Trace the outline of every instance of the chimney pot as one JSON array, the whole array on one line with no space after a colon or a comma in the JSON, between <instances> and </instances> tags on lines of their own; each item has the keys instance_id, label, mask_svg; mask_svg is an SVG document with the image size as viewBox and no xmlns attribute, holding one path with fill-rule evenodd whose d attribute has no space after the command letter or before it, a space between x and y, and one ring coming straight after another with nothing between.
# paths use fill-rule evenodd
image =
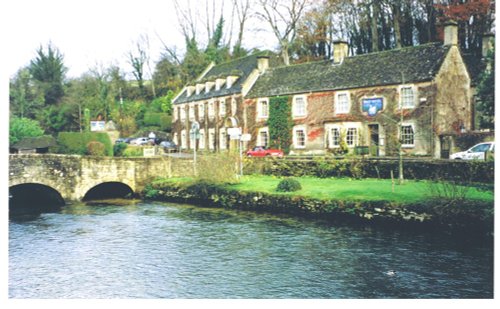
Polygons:
<instances>
[{"instance_id":1,"label":"chimney pot","mask_svg":"<svg viewBox=\"0 0 500 309\"><path fill-rule=\"evenodd\" d=\"M264 55L260 56L257 56L257 66L260 73L262 73L266 71L268 69L269 65L269 58L271 57Z\"/></svg>"}]
</instances>

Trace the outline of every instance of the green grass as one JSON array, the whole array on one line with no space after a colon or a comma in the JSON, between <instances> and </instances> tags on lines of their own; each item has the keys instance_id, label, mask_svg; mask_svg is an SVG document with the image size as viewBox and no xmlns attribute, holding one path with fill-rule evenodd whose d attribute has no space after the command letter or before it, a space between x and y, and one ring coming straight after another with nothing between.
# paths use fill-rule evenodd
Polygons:
<instances>
[{"instance_id":1,"label":"green grass","mask_svg":"<svg viewBox=\"0 0 500 309\"><path fill-rule=\"evenodd\" d=\"M304 177L296 178L302 184L302 190L288 193L280 193L275 190L279 182L282 178L272 176L254 175L249 176L244 176L239 184L232 185L229 187L244 191L255 191L276 194L299 195L312 198L321 199L363 200L381 200L399 202L414 202L426 200L432 197L432 186L437 186L441 188L441 184L428 181L417 181L407 180L401 185L395 184L393 193L392 180L382 179L362 179L358 180L346 178L326 178ZM493 201L493 191L480 191L473 187L469 187L466 196L468 199L489 200Z\"/></svg>"},{"instance_id":2,"label":"green grass","mask_svg":"<svg viewBox=\"0 0 500 309\"><path fill-rule=\"evenodd\" d=\"M432 194L433 188L443 188L443 184L429 181L420 181L406 180L402 185L394 184L394 193L391 179L362 179L338 178L294 177L301 183L302 189L294 192L277 192L276 188L279 182L283 177L270 176L264 175L250 175L242 177L240 183L227 185L228 188L250 192L260 192L272 194L279 194L295 196L300 196L318 199L364 200L377 201L406 202L414 202L425 201L433 198ZM489 201L493 202L494 198L493 191L482 191L472 187L467 187L467 193L466 198L476 200ZM192 178L173 178L160 180L160 182L170 182L183 183L192 181Z\"/></svg>"}]
</instances>

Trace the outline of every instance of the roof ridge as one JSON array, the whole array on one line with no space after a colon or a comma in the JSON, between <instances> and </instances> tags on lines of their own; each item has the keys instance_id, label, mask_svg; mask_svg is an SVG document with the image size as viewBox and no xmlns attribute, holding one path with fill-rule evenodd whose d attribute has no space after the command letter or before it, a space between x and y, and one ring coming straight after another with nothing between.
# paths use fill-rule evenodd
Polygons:
<instances>
[{"instance_id":1,"label":"roof ridge","mask_svg":"<svg viewBox=\"0 0 500 309\"><path fill-rule=\"evenodd\" d=\"M245 56L234 59L232 59L228 61L217 64L214 67L222 65L230 64L233 62L241 61L242 60L247 58L254 57L258 56L260 54L267 53L271 52L267 50L264 51L261 51Z\"/></svg>"},{"instance_id":2,"label":"roof ridge","mask_svg":"<svg viewBox=\"0 0 500 309\"><path fill-rule=\"evenodd\" d=\"M428 47L432 45L440 45L445 46L440 42L431 42L427 43L413 46L406 46L399 48L392 49L366 53L364 54L360 54L347 57L348 58L362 57L364 56L377 55L385 53L398 52L411 49L421 48Z\"/></svg>"}]
</instances>

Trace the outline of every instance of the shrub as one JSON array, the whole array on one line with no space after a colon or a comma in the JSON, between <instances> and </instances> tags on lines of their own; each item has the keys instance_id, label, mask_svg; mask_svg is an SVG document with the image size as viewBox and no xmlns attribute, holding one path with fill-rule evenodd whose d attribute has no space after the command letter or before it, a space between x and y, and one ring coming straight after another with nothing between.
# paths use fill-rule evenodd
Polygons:
<instances>
[{"instance_id":1,"label":"shrub","mask_svg":"<svg viewBox=\"0 0 500 309\"><path fill-rule=\"evenodd\" d=\"M22 118L14 117L10 119L9 126L9 142L11 146L26 137L38 137L43 135L44 133L43 129L40 126L39 122L28 118Z\"/></svg>"},{"instance_id":2,"label":"shrub","mask_svg":"<svg viewBox=\"0 0 500 309\"><path fill-rule=\"evenodd\" d=\"M104 155L111 156L113 155L113 149L110 138L106 133L90 132L61 132L58 134L57 141L58 145L57 152L64 154L71 154L86 155L88 152L87 146L90 142L94 141L102 143L104 146Z\"/></svg>"},{"instance_id":3,"label":"shrub","mask_svg":"<svg viewBox=\"0 0 500 309\"><path fill-rule=\"evenodd\" d=\"M147 112L144 115L144 125L149 126L160 126L161 121L161 117L163 113L159 113Z\"/></svg>"},{"instance_id":4,"label":"shrub","mask_svg":"<svg viewBox=\"0 0 500 309\"><path fill-rule=\"evenodd\" d=\"M87 153L88 155L97 156L104 156L105 154L105 147L103 143L96 141L92 141L87 144Z\"/></svg>"},{"instance_id":5,"label":"shrub","mask_svg":"<svg viewBox=\"0 0 500 309\"><path fill-rule=\"evenodd\" d=\"M282 192L292 192L297 191L302 189L302 188L299 181L293 178L286 178L282 180L278 183L278 185L275 191Z\"/></svg>"},{"instance_id":6,"label":"shrub","mask_svg":"<svg viewBox=\"0 0 500 309\"><path fill-rule=\"evenodd\" d=\"M143 155L143 148L141 147L129 147L125 148L122 154L123 157L142 157Z\"/></svg>"},{"instance_id":7,"label":"shrub","mask_svg":"<svg viewBox=\"0 0 500 309\"><path fill-rule=\"evenodd\" d=\"M118 143L116 143L113 148L114 156L122 156L124 152L128 145L126 143L120 142Z\"/></svg>"}]
</instances>

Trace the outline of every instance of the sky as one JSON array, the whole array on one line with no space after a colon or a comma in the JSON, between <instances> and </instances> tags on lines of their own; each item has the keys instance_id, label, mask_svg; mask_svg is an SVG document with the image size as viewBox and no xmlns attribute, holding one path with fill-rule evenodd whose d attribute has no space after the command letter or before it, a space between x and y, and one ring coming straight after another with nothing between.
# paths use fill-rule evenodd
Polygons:
<instances>
[{"instance_id":1,"label":"sky","mask_svg":"<svg viewBox=\"0 0 500 309\"><path fill-rule=\"evenodd\" d=\"M145 33L149 39L151 60L158 61L164 46L162 42L170 47L177 46L179 52L183 53L184 41L179 27L173 0L65 0L7 0L0 3L0 23L2 35L2 51L3 60L1 70L10 78L22 67L26 66L36 55L36 50L41 46L46 47L49 42L64 55L64 63L68 69L67 77L77 77L92 68L116 64L123 68L127 66L126 54L134 49L134 43ZM263 32L252 34L249 30L244 47L273 48L272 38L267 35L267 40L255 39L254 35L261 36ZM201 7L203 0L190 0L193 6ZM224 1L216 0L219 5Z\"/></svg>"}]
</instances>

